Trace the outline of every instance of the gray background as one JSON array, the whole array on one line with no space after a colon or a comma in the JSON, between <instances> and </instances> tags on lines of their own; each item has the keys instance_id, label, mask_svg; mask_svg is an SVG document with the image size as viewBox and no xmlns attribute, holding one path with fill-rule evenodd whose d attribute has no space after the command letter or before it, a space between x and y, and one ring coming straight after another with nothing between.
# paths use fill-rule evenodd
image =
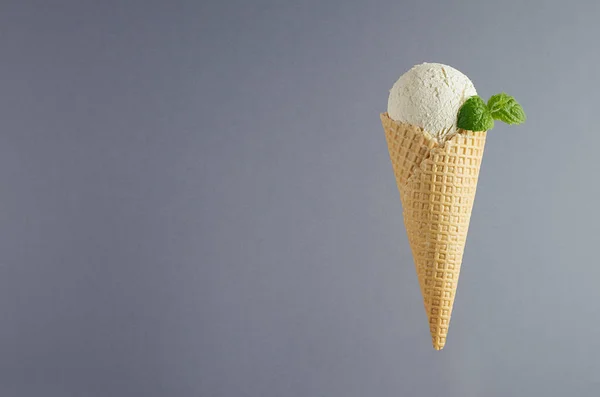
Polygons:
<instances>
[{"instance_id":1,"label":"gray background","mask_svg":"<svg viewBox=\"0 0 600 397\"><path fill-rule=\"evenodd\" d=\"M598 245L598 113L600 6L597 1L319 1L2 1L0 9L0 189L0 396L49 396L305 397L402 396L595 396L600 385L600 329ZM469 75L483 97L502 91L515 95L528 113L528 123L512 129L500 123L489 135L448 343L441 353L433 350L401 215L401 207L378 114L386 108L388 90L400 74L422 61L444 62Z\"/></svg>"}]
</instances>

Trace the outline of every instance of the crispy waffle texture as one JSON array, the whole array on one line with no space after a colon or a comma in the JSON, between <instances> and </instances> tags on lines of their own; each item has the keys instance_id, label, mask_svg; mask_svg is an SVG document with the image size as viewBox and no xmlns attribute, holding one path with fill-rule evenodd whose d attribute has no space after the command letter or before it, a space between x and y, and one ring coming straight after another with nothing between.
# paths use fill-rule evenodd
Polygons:
<instances>
[{"instance_id":1,"label":"crispy waffle texture","mask_svg":"<svg viewBox=\"0 0 600 397\"><path fill-rule=\"evenodd\" d=\"M426 313L428 318L433 347L439 351L445 345L457 287L486 137L486 132L461 130L441 145L419 127L394 121L384 112L381 119L397 184L402 202L404 221L415 264Z\"/></svg>"}]
</instances>

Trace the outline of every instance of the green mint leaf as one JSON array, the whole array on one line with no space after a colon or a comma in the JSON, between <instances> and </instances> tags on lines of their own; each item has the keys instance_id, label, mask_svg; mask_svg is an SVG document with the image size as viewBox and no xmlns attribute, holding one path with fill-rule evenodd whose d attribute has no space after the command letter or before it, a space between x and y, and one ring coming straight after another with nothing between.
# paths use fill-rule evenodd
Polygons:
<instances>
[{"instance_id":1,"label":"green mint leaf","mask_svg":"<svg viewBox=\"0 0 600 397\"><path fill-rule=\"evenodd\" d=\"M476 131L486 131L491 130L494 126L494 120L483 99L478 96L473 96L468 99L465 102L458 111L457 127L465 130Z\"/></svg>"},{"instance_id":2,"label":"green mint leaf","mask_svg":"<svg viewBox=\"0 0 600 397\"><path fill-rule=\"evenodd\" d=\"M511 96L505 93L501 93L492 96L488 102L488 107L494 119L503 121L508 124L522 124L526 119L524 111L520 104Z\"/></svg>"}]
</instances>

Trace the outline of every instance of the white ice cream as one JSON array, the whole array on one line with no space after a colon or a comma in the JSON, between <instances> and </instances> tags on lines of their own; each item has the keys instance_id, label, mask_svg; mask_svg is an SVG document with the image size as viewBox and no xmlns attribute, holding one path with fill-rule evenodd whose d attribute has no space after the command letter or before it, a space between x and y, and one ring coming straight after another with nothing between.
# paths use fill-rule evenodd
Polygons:
<instances>
[{"instance_id":1,"label":"white ice cream","mask_svg":"<svg viewBox=\"0 0 600 397\"><path fill-rule=\"evenodd\" d=\"M414 125L421 127L439 141L443 141L455 133L458 110L468 98L477 94L472 82L461 72L449 66L436 63L425 63L415 66L399 78L390 91L388 102L388 114L394 120Z\"/></svg>"}]
</instances>

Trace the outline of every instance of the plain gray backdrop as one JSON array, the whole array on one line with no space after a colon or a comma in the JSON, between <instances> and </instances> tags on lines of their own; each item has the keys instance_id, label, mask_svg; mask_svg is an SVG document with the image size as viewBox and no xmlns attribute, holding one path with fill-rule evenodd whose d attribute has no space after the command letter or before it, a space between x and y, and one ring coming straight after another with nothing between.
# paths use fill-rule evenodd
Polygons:
<instances>
[{"instance_id":1,"label":"plain gray backdrop","mask_svg":"<svg viewBox=\"0 0 600 397\"><path fill-rule=\"evenodd\" d=\"M204 397L595 396L600 385L600 306L598 146L600 4L596 1L434 1L360 0L311 1L3 0L0 13L0 397L160 397ZM388 90L403 71L423 61L448 63L468 75L484 98L504 90L518 98L529 120L519 128L498 124L489 134L448 341L443 352L433 351L379 115L386 107Z\"/></svg>"}]
</instances>

